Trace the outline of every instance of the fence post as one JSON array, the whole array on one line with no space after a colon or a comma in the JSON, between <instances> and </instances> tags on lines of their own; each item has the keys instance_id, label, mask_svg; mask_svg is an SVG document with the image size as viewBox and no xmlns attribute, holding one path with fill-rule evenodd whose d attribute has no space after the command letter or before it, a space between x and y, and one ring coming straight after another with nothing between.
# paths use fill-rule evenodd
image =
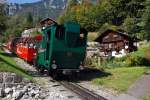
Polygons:
<instances>
[{"instance_id":1,"label":"fence post","mask_svg":"<svg viewBox=\"0 0 150 100\"><path fill-rule=\"evenodd\" d=\"M99 67L101 63L100 59L101 60L99 56L98 59L98 65Z\"/></svg>"}]
</instances>

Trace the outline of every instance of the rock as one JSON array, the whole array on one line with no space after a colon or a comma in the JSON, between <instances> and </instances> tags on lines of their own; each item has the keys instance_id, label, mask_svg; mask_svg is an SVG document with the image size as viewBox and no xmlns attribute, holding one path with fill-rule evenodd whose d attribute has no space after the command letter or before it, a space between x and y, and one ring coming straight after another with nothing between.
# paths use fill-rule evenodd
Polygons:
<instances>
[{"instance_id":1,"label":"rock","mask_svg":"<svg viewBox=\"0 0 150 100\"><path fill-rule=\"evenodd\" d=\"M7 94L13 91L12 88L7 88L4 90L6 94Z\"/></svg>"},{"instance_id":2,"label":"rock","mask_svg":"<svg viewBox=\"0 0 150 100\"><path fill-rule=\"evenodd\" d=\"M16 85L12 83L7 83L6 85L5 83L5 88L11 88Z\"/></svg>"},{"instance_id":3,"label":"rock","mask_svg":"<svg viewBox=\"0 0 150 100\"><path fill-rule=\"evenodd\" d=\"M35 90L34 93L34 94L38 94L39 92L39 90Z\"/></svg>"},{"instance_id":4,"label":"rock","mask_svg":"<svg viewBox=\"0 0 150 100\"><path fill-rule=\"evenodd\" d=\"M16 90L16 87L12 87L13 92L17 91Z\"/></svg>"},{"instance_id":5,"label":"rock","mask_svg":"<svg viewBox=\"0 0 150 100\"><path fill-rule=\"evenodd\" d=\"M26 78L24 78L23 83L31 83L29 82L31 81Z\"/></svg>"},{"instance_id":6,"label":"rock","mask_svg":"<svg viewBox=\"0 0 150 100\"><path fill-rule=\"evenodd\" d=\"M28 99L30 97L26 94L24 94L22 98L23 99Z\"/></svg>"},{"instance_id":7,"label":"rock","mask_svg":"<svg viewBox=\"0 0 150 100\"><path fill-rule=\"evenodd\" d=\"M20 87L21 89L21 85L17 85L18 90Z\"/></svg>"},{"instance_id":8,"label":"rock","mask_svg":"<svg viewBox=\"0 0 150 100\"><path fill-rule=\"evenodd\" d=\"M21 76L15 75L14 79L14 83L21 83L23 79Z\"/></svg>"},{"instance_id":9,"label":"rock","mask_svg":"<svg viewBox=\"0 0 150 100\"><path fill-rule=\"evenodd\" d=\"M38 99L40 95L38 94L36 94L35 97L35 99Z\"/></svg>"},{"instance_id":10,"label":"rock","mask_svg":"<svg viewBox=\"0 0 150 100\"><path fill-rule=\"evenodd\" d=\"M3 73L0 73L0 83L3 83Z\"/></svg>"},{"instance_id":11,"label":"rock","mask_svg":"<svg viewBox=\"0 0 150 100\"><path fill-rule=\"evenodd\" d=\"M31 97L29 97L28 100L33 100L33 98Z\"/></svg>"},{"instance_id":12,"label":"rock","mask_svg":"<svg viewBox=\"0 0 150 100\"><path fill-rule=\"evenodd\" d=\"M31 88L26 89L29 91L30 91L33 89Z\"/></svg>"},{"instance_id":13,"label":"rock","mask_svg":"<svg viewBox=\"0 0 150 100\"><path fill-rule=\"evenodd\" d=\"M5 80L6 83L12 83L13 81L13 77L11 76L7 76Z\"/></svg>"},{"instance_id":14,"label":"rock","mask_svg":"<svg viewBox=\"0 0 150 100\"><path fill-rule=\"evenodd\" d=\"M20 98L23 96L23 92L21 91L15 91L17 92L13 92L12 96L13 98L18 100Z\"/></svg>"},{"instance_id":15,"label":"rock","mask_svg":"<svg viewBox=\"0 0 150 100\"><path fill-rule=\"evenodd\" d=\"M11 95L9 93L6 98L9 100L11 97Z\"/></svg>"},{"instance_id":16,"label":"rock","mask_svg":"<svg viewBox=\"0 0 150 100\"><path fill-rule=\"evenodd\" d=\"M15 98L19 96L20 92L18 91L14 92L13 91L12 97Z\"/></svg>"},{"instance_id":17,"label":"rock","mask_svg":"<svg viewBox=\"0 0 150 100\"><path fill-rule=\"evenodd\" d=\"M32 83L29 83L28 86L32 86Z\"/></svg>"},{"instance_id":18,"label":"rock","mask_svg":"<svg viewBox=\"0 0 150 100\"><path fill-rule=\"evenodd\" d=\"M0 88L0 97L3 97L1 98L5 97L5 93L3 89Z\"/></svg>"},{"instance_id":19,"label":"rock","mask_svg":"<svg viewBox=\"0 0 150 100\"><path fill-rule=\"evenodd\" d=\"M34 97L35 95L34 91L35 93L35 90L31 90L30 95L31 93L31 97Z\"/></svg>"},{"instance_id":20,"label":"rock","mask_svg":"<svg viewBox=\"0 0 150 100\"><path fill-rule=\"evenodd\" d=\"M28 90L28 86L24 86L23 89L23 91L27 92Z\"/></svg>"}]
</instances>

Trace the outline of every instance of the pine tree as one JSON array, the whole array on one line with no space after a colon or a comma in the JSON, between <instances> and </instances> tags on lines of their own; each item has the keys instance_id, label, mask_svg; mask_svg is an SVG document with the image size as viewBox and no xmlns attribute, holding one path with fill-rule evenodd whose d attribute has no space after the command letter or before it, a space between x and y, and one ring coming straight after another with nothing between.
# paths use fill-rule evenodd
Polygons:
<instances>
[{"instance_id":1,"label":"pine tree","mask_svg":"<svg viewBox=\"0 0 150 100\"><path fill-rule=\"evenodd\" d=\"M27 13L26 18L26 24L27 26L25 27L32 28L33 26L33 18L31 13Z\"/></svg>"},{"instance_id":2,"label":"pine tree","mask_svg":"<svg viewBox=\"0 0 150 100\"><path fill-rule=\"evenodd\" d=\"M145 36L146 39L150 40L150 0L147 0L146 3L146 7L145 11L143 15L144 29L146 33Z\"/></svg>"},{"instance_id":3,"label":"pine tree","mask_svg":"<svg viewBox=\"0 0 150 100\"><path fill-rule=\"evenodd\" d=\"M0 34L2 34L6 28L6 17L4 11L4 5L0 4Z\"/></svg>"}]
</instances>

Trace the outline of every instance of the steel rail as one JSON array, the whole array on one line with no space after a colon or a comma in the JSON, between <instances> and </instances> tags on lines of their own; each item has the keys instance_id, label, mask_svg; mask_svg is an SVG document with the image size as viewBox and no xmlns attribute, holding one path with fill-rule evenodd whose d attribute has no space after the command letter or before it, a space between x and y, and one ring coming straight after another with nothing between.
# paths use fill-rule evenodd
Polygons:
<instances>
[{"instance_id":1,"label":"steel rail","mask_svg":"<svg viewBox=\"0 0 150 100\"><path fill-rule=\"evenodd\" d=\"M59 83L68 89L76 94L83 100L107 100L107 99L99 95L94 93L87 89L75 83L70 82L66 81L63 81L59 82Z\"/></svg>"}]
</instances>

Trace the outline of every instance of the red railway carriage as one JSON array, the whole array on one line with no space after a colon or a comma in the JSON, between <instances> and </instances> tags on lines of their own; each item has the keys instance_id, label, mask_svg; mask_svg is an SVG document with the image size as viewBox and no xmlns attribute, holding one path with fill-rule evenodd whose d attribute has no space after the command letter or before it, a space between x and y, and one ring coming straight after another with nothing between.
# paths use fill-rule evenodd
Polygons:
<instances>
[{"instance_id":1,"label":"red railway carriage","mask_svg":"<svg viewBox=\"0 0 150 100\"><path fill-rule=\"evenodd\" d=\"M6 45L7 49L14 53L16 52L16 47L17 41L20 39L18 38L14 38L10 39L10 40L7 45L7 47Z\"/></svg>"},{"instance_id":2,"label":"red railway carriage","mask_svg":"<svg viewBox=\"0 0 150 100\"><path fill-rule=\"evenodd\" d=\"M30 37L26 37L24 38L20 38L18 42L16 48L17 46L16 53L20 58L21 58L29 62L32 62L33 59L36 55L36 49L35 44L36 40L34 38Z\"/></svg>"},{"instance_id":3,"label":"red railway carriage","mask_svg":"<svg viewBox=\"0 0 150 100\"><path fill-rule=\"evenodd\" d=\"M36 42L41 40L43 38L41 37L43 36L39 35L35 37L25 37L15 38L8 42L7 47L10 51L14 52L17 56L27 61L28 62L32 62L34 58L36 55L37 50L36 47Z\"/></svg>"}]
</instances>

